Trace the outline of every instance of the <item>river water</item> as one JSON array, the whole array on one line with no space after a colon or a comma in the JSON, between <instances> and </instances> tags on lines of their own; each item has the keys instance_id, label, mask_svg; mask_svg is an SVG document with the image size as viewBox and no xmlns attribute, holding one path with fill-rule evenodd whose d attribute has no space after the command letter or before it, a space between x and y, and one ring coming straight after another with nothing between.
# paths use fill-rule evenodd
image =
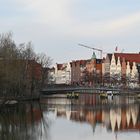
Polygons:
<instances>
[{"instance_id":1,"label":"river water","mask_svg":"<svg viewBox=\"0 0 140 140\"><path fill-rule=\"evenodd\" d=\"M0 140L133 140L140 140L140 104L139 100L131 98L116 96L112 99L113 98L105 99L101 99L98 95L92 94L81 94L78 99L69 99L62 97L51 97L42 99L40 102L29 102L12 105L8 105L0 109Z\"/></svg>"}]
</instances>

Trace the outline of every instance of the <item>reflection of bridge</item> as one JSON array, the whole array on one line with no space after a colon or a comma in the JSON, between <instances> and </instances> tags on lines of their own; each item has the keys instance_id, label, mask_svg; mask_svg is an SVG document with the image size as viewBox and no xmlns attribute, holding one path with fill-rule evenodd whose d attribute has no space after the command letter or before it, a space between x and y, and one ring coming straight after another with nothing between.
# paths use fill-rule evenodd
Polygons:
<instances>
[{"instance_id":1,"label":"reflection of bridge","mask_svg":"<svg viewBox=\"0 0 140 140\"><path fill-rule=\"evenodd\" d=\"M133 104L137 101L133 98L128 98L121 96L116 96L112 99L108 98L109 99L102 99L96 94L90 94L84 93L86 94L82 93L84 94L80 94L78 99L75 100L75 99L60 98L43 98L41 101L42 104L44 108L48 106L49 105L53 106L53 107L57 105L58 106L63 106L63 105L67 106L71 105L75 107L76 107L76 108L81 106L82 108L93 109L97 110L98 109L104 109L115 108L121 106L123 106L121 107L128 105Z\"/></svg>"}]
</instances>

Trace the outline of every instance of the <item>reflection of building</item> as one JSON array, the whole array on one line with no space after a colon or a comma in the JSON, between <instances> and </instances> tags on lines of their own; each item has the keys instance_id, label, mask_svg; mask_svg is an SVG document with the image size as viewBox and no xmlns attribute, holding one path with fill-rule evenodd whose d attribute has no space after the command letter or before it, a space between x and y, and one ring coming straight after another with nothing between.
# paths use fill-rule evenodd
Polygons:
<instances>
[{"instance_id":1,"label":"reflection of building","mask_svg":"<svg viewBox=\"0 0 140 140\"><path fill-rule=\"evenodd\" d=\"M138 119L140 119L139 116L140 112L139 111L139 106L135 105L133 106L129 107L131 108L127 108L124 110L125 109L121 110L115 109L110 111L110 117L111 127L113 131L119 131L131 129L136 129L140 130L140 123Z\"/></svg>"},{"instance_id":2,"label":"reflection of building","mask_svg":"<svg viewBox=\"0 0 140 140\"><path fill-rule=\"evenodd\" d=\"M106 109L96 109L94 110L86 108L81 107L77 108L74 106L68 106L70 107L63 106L59 106L61 107L55 106L55 107L57 111L56 113L57 117L65 117L69 120L71 120L79 122L86 122L92 125L92 126L95 131L97 123L98 124L104 124L101 126L107 127L105 128L109 131L117 132L115 131L121 131L136 130L140 131L140 110L139 105L133 105L129 107Z\"/></svg>"},{"instance_id":3,"label":"reflection of building","mask_svg":"<svg viewBox=\"0 0 140 140\"><path fill-rule=\"evenodd\" d=\"M82 113L80 113L81 111L74 112L75 114L76 115L71 114L71 118L72 120L81 121L85 121L89 123L93 126L94 125L96 125L96 123L100 123L105 124L105 125L108 130L115 131L133 130L140 130L139 114L140 114L139 110L139 106L135 105L130 107L130 114L128 116L128 111L129 111L126 107L126 109L116 108L118 109L111 109L109 114L108 110L90 111L83 110ZM80 114L83 114L82 117Z\"/></svg>"}]
</instances>

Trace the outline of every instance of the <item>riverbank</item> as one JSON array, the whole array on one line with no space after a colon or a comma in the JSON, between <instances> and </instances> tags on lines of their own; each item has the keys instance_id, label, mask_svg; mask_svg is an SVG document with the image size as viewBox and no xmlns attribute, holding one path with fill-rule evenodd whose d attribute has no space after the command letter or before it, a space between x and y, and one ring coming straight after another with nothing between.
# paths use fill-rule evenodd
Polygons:
<instances>
[{"instance_id":1,"label":"riverbank","mask_svg":"<svg viewBox=\"0 0 140 140\"><path fill-rule=\"evenodd\" d=\"M14 104L25 101L39 101L40 100L40 96L36 96L32 97L26 96L28 97L0 97L0 105Z\"/></svg>"}]
</instances>

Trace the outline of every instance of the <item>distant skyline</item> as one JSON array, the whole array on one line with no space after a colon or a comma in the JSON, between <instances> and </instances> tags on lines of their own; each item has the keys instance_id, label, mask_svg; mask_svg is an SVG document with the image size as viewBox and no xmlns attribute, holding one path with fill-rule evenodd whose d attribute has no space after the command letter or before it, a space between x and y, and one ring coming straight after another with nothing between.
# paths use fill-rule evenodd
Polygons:
<instances>
[{"instance_id":1,"label":"distant skyline","mask_svg":"<svg viewBox=\"0 0 140 140\"><path fill-rule=\"evenodd\" d=\"M78 46L78 43L85 44L85 45L102 49L104 50L102 51L111 53L115 51L116 46L118 46L118 51L129 52L133 52L138 53L140 50L140 0L4 0L0 2L0 33L4 33L12 31L14 40L19 44L25 42L32 41L34 48L36 52L43 52L52 58L54 63L60 63L78 59L87 59L91 58L92 50L88 49Z\"/></svg>"}]
</instances>

